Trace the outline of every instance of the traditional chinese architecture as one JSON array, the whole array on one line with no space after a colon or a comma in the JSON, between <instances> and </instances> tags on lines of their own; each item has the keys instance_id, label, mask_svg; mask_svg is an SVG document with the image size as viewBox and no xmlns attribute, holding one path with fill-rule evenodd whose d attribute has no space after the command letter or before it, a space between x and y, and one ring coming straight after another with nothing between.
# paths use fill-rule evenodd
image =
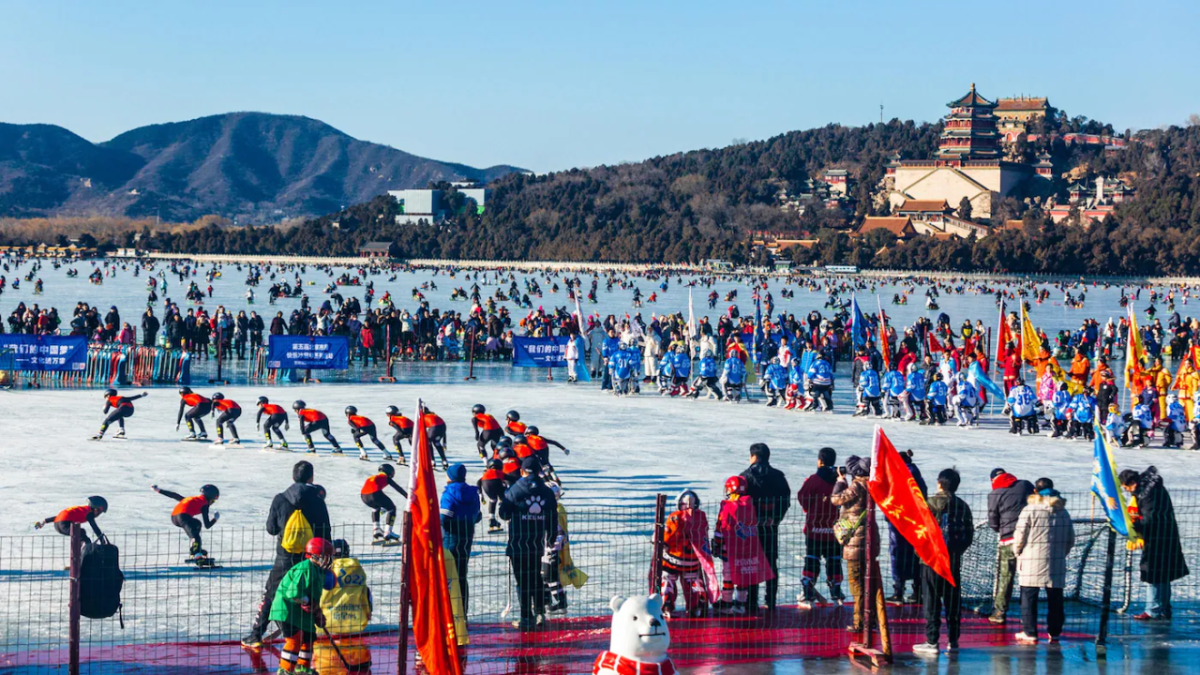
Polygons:
<instances>
[{"instance_id":1,"label":"traditional chinese architecture","mask_svg":"<svg viewBox=\"0 0 1200 675\"><path fill-rule=\"evenodd\" d=\"M1080 222L1085 224L1095 220L1101 220L1114 211L1117 205L1134 196L1134 189L1118 178L1098 176L1092 184L1077 182L1067 187L1068 199L1066 204L1051 202L1046 211L1055 222L1060 222L1069 218L1073 210L1078 212Z\"/></svg>"},{"instance_id":2,"label":"traditional chinese architecture","mask_svg":"<svg viewBox=\"0 0 1200 675\"><path fill-rule=\"evenodd\" d=\"M918 234L911 220L907 217L890 216L886 217L875 217L867 216L853 236L862 236L873 230L882 229L889 231L901 240L906 240L917 236Z\"/></svg>"},{"instance_id":3,"label":"traditional chinese architecture","mask_svg":"<svg viewBox=\"0 0 1200 675\"><path fill-rule=\"evenodd\" d=\"M996 103L993 113L997 122L997 127L1003 141L1007 143L1015 142L1019 136L1027 131L1028 123L1034 120L1044 118L1052 113L1053 109L1045 97L1028 97L1023 96L1012 98L1000 98Z\"/></svg>"}]
</instances>

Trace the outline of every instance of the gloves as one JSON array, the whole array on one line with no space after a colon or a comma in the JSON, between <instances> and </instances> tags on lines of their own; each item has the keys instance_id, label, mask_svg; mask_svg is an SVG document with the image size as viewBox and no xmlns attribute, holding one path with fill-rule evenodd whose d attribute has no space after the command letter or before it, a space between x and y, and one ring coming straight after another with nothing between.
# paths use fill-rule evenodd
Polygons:
<instances>
[{"instance_id":1,"label":"gloves","mask_svg":"<svg viewBox=\"0 0 1200 675\"><path fill-rule=\"evenodd\" d=\"M570 449L566 448L563 448L563 451L565 455L570 455Z\"/></svg>"},{"instance_id":2,"label":"gloves","mask_svg":"<svg viewBox=\"0 0 1200 675\"><path fill-rule=\"evenodd\" d=\"M156 485L152 485L152 490L158 493L160 492L160 488Z\"/></svg>"},{"instance_id":3,"label":"gloves","mask_svg":"<svg viewBox=\"0 0 1200 675\"><path fill-rule=\"evenodd\" d=\"M298 599L297 601L302 611L308 613L312 613L313 609L310 599L306 596L305 596Z\"/></svg>"},{"instance_id":4,"label":"gloves","mask_svg":"<svg viewBox=\"0 0 1200 675\"><path fill-rule=\"evenodd\" d=\"M316 627L324 628L326 624L326 618L321 610L317 608L313 615L313 622Z\"/></svg>"},{"instance_id":5,"label":"gloves","mask_svg":"<svg viewBox=\"0 0 1200 675\"><path fill-rule=\"evenodd\" d=\"M213 512L211 519L211 523L214 525L216 524L220 517L220 516L219 512Z\"/></svg>"},{"instance_id":6,"label":"gloves","mask_svg":"<svg viewBox=\"0 0 1200 675\"><path fill-rule=\"evenodd\" d=\"M36 521L33 526L35 530L39 530L43 528L44 527L46 523L43 521Z\"/></svg>"},{"instance_id":7,"label":"gloves","mask_svg":"<svg viewBox=\"0 0 1200 675\"><path fill-rule=\"evenodd\" d=\"M180 425L178 422L175 427L175 431L179 431L180 427Z\"/></svg>"}]
</instances>

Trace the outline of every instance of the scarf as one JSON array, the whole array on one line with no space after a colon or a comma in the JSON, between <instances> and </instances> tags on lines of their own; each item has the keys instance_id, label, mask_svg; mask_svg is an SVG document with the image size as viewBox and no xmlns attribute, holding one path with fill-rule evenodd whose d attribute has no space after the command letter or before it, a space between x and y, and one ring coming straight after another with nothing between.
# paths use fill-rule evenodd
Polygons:
<instances>
[{"instance_id":1,"label":"scarf","mask_svg":"<svg viewBox=\"0 0 1200 675\"><path fill-rule=\"evenodd\" d=\"M594 663L592 673L596 675L602 670L607 669L615 672L619 675L676 675L676 670L672 662L669 658L659 663L641 662L614 653L606 650L597 657Z\"/></svg>"}]
</instances>

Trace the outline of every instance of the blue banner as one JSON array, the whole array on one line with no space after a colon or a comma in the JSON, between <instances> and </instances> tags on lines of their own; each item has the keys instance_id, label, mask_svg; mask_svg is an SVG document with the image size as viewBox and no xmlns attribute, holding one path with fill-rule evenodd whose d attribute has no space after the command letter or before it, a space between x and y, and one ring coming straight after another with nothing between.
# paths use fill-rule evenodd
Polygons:
<instances>
[{"instance_id":1,"label":"blue banner","mask_svg":"<svg viewBox=\"0 0 1200 675\"><path fill-rule=\"evenodd\" d=\"M545 337L541 338L523 337L514 337L513 359L512 363L513 367L526 367L547 368L566 367L566 348L570 338L566 337Z\"/></svg>"},{"instance_id":2,"label":"blue banner","mask_svg":"<svg viewBox=\"0 0 1200 675\"><path fill-rule=\"evenodd\" d=\"M13 334L2 334L0 338L0 348L12 349L14 369L20 371L86 371L88 350L86 336L60 336Z\"/></svg>"},{"instance_id":3,"label":"blue banner","mask_svg":"<svg viewBox=\"0 0 1200 675\"><path fill-rule=\"evenodd\" d=\"M346 336L295 336L271 335L269 341L267 368L274 369L347 369L349 362L349 345Z\"/></svg>"}]
</instances>

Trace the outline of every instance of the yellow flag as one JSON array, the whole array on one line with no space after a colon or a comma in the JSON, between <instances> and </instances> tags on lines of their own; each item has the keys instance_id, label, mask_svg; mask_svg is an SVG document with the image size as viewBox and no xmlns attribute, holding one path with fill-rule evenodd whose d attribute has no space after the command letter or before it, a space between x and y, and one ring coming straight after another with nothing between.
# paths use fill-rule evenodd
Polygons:
<instances>
[{"instance_id":1,"label":"yellow flag","mask_svg":"<svg viewBox=\"0 0 1200 675\"><path fill-rule=\"evenodd\" d=\"M1131 304L1129 308L1129 346L1126 352L1127 356L1124 386L1128 389L1132 389L1135 380L1139 380L1142 374L1142 365L1145 354L1145 349L1140 331L1137 324L1136 317Z\"/></svg>"},{"instance_id":2,"label":"yellow flag","mask_svg":"<svg viewBox=\"0 0 1200 675\"><path fill-rule=\"evenodd\" d=\"M1021 311L1022 324L1021 328L1022 334L1022 357L1025 362L1030 364L1035 363L1037 359L1041 358L1041 346L1042 342L1027 313L1024 305L1022 302Z\"/></svg>"}]
</instances>

